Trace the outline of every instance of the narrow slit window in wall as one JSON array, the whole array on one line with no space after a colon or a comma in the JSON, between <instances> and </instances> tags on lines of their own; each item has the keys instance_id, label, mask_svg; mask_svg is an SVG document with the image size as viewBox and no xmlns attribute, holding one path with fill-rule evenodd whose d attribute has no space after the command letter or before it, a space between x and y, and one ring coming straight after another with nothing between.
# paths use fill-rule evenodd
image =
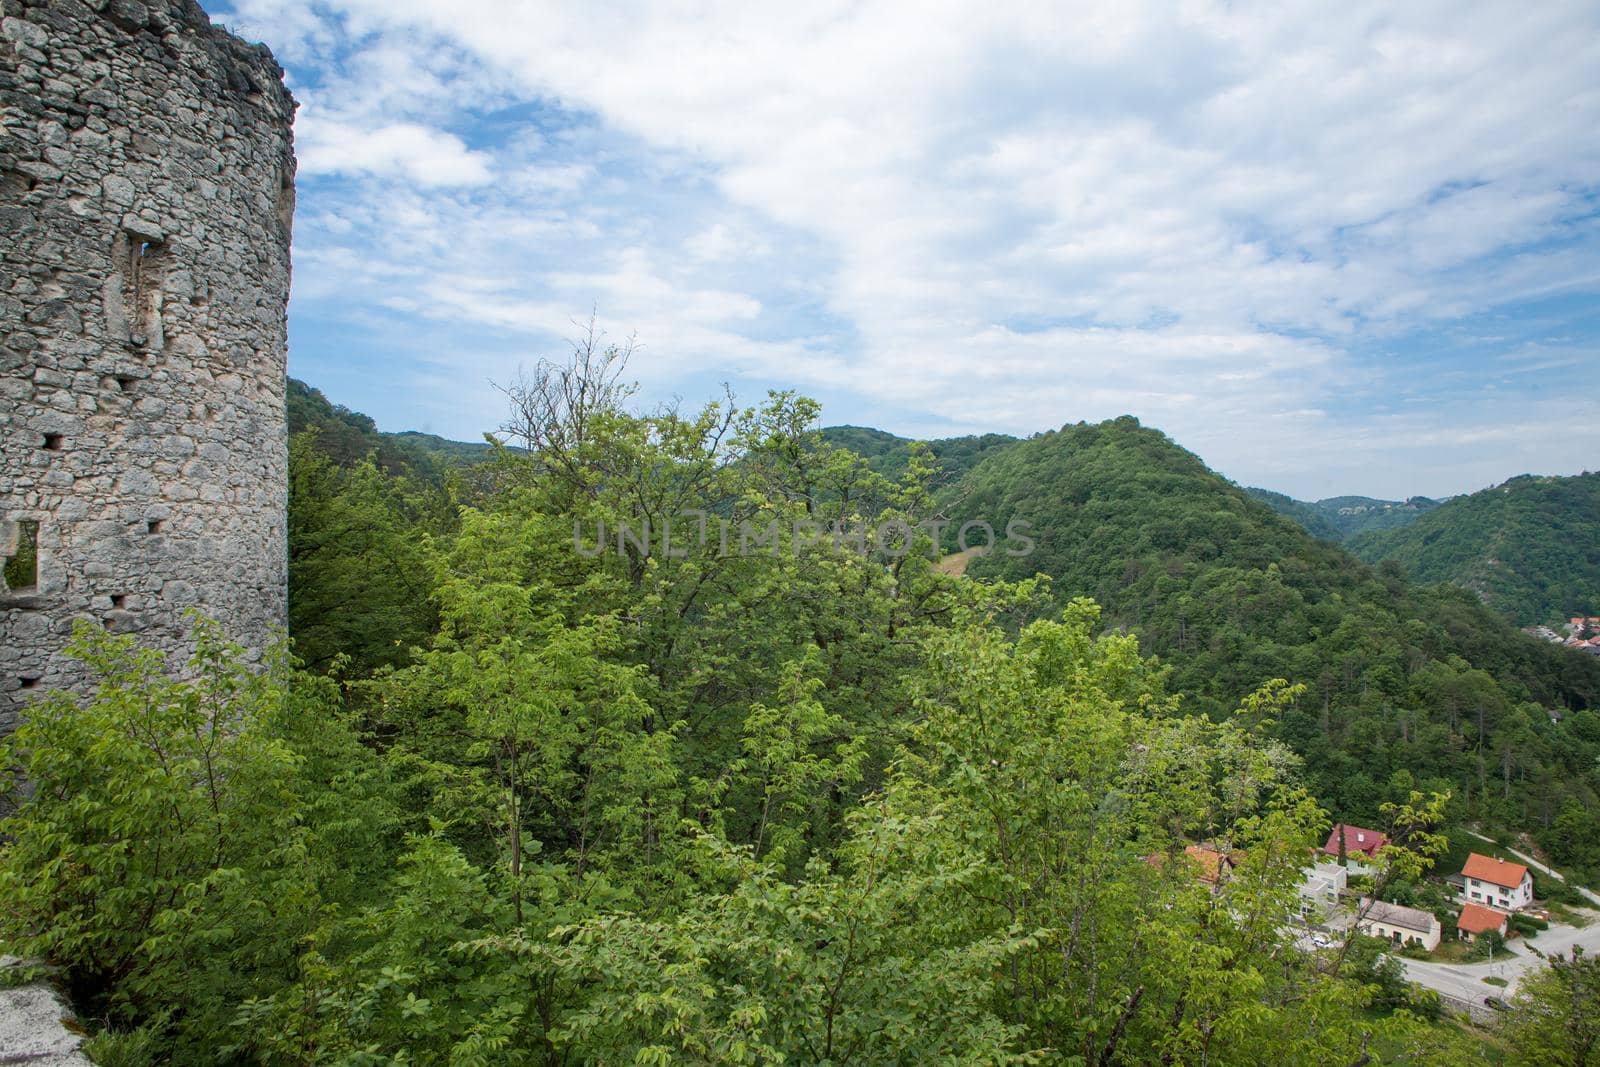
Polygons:
<instances>
[{"instance_id":1,"label":"narrow slit window in wall","mask_svg":"<svg viewBox=\"0 0 1600 1067\"><path fill-rule=\"evenodd\" d=\"M161 311L165 276L170 254L169 245L158 237L127 231L119 235L114 252L114 260L121 275L121 302L130 344L136 347L160 350L164 345Z\"/></svg>"}]
</instances>

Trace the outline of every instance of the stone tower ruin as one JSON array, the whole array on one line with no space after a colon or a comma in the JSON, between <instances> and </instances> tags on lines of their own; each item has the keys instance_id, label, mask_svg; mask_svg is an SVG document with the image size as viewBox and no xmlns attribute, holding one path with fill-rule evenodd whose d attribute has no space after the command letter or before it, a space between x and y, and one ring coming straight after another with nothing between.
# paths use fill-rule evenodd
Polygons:
<instances>
[{"instance_id":1,"label":"stone tower ruin","mask_svg":"<svg viewBox=\"0 0 1600 1067\"><path fill-rule=\"evenodd\" d=\"M78 618L182 656L189 630L183 611L192 606L221 621L231 638L259 651L286 619L286 492L285 365L294 169L291 138L294 104L271 53L216 28L194 0L0 0L0 563L0 732L9 731L30 690L77 685L81 680L62 651Z\"/></svg>"}]
</instances>

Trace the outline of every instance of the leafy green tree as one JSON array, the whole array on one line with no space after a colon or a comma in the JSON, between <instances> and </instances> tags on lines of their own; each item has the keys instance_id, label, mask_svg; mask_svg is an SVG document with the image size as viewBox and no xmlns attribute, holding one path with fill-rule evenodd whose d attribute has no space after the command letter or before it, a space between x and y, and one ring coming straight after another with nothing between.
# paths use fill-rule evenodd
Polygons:
<instances>
[{"instance_id":1,"label":"leafy green tree","mask_svg":"<svg viewBox=\"0 0 1600 1067\"><path fill-rule=\"evenodd\" d=\"M17 807L0 826L0 893L7 901L0 929L11 951L58 966L85 1011L116 1027L148 1026L195 1057L224 1031L236 1001L286 984L294 974L299 943L333 909L361 902L386 864L383 837L392 820L382 776L356 738L327 684L313 681L287 692L281 656L259 673L245 667L242 650L225 644L215 623L196 618L192 683L168 680L162 655L86 623L78 625L70 651L100 678L92 695L82 700L57 692L31 707L0 755L16 771Z\"/></svg>"},{"instance_id":2,"label":"leafy green tree","mask_svg":"<svg viewBox=\"0 0 1600 1067\"><path fill-rule=\"evenodd\" d=\"M1600 1062L1600 1015L1595 1006L1600 1003L1600 958L1587 956L1576 946L1570 958L1559 953L1548 958L1546 966L1523 978L1506 1023L1507 1042L1518 1062L1561 1067L1589 1067Z\"/></svg>"},{"instance_id":3,"label":"leafy green tree","mask_svg":"<svg viewBox=\"0 0 1600 1067\"><path fill-rule=\"evenodd\" d=\"M420 507L406 495L405 485L382 471L370 457L344 470L319 451L313 435L300 435L291 441L289 516L289 589L290 627L298 656L313 670L329 670L339 662L358 673L405 662L413 646L423 643L434 628L433 549L429 525Z\"/></svg>"}]
</instances>

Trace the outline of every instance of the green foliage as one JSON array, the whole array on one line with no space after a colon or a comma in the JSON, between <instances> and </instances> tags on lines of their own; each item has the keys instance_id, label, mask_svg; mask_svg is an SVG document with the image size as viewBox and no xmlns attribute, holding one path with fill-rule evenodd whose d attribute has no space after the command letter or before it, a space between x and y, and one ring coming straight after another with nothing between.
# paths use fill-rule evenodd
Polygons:
<instances>
[{"instance_id":1,"label":"green foliage","mask_svg":"<svg viewBox=\"0 0 1600 1067\"><path fill-rule=\"evenodd\" d=\"M1523 978L1505 1025L1507 1043L1518 1063L1554 1067L1592 1067L1600 1062L1600 1013L1594 1009L1600 1002L1600 958L1587 956L1575 948L1571 958L1559 954L1549 957L1546 965Z\"/></svg>"},{"instance_id":2,"label":"green foliage","mask_svg":"<svg viewBox=\"0 0 1600 1067\"><path fill-rule=\"evenodd\" d=\"M22 520L15 523L15 544L4 546L4 564L0 571L0 590L17 591L30 590L36 586L38 579L38 522Z\"/></svg>"},{"instance_id":3,"label":"green foliage","mask_svg":"<svg viewBox=\"0 0 1600 1067\"><path fill-rule=\"evenodd\" d=\"M1563 804L1559 812L1548 828L1538 838L1554 862L1564 867L1571 867L1593 871L1600 870L1600 822L1593 817L1591 809L1575 798L1569 798ZM1546 883L1540 888L1546 895L1560 888ZM1568 903L1583 903L1576 899L1564 899Z\"/></svg>"},{"instance_id":4,"label":"green foliage","mask_svg":"<svg viewBox=\"0 0 1600 1067\"><path fill-rule=\"evenodd\" d=\"M1466 958L1470 960L1489 960L1504 954L1505 939L1497 930L1487 930L1477 934L1474 938L1471 950Z\"/></svg>"},{"instance_id":5,"label":"green foliage","mask_svg":"<svg viewBox=\"0 0 1600 1067\"><path fill-rule=\"evenodd\" d=\"M435 626L436 610L432 597L434 554L431 534L441 526L431 513L439 505L437 490L421 489L384 473L370 457L343 469L320 450L317 436L309 433L292 438L289 504L289 609L296 654L313 670L350 669L360 672L408 661L411 648L426 641Z\"/></svg>"},{"instance_id":6,"label":"green foliage","mask_svg":"<svg viewBox=\"0 0 1600 1067\"><path fill-rule=\"evenodd\" d=\"M81 701L56 693L32 707L0 756L30 787L0 829L0 893L7 901L0 928L10 951L61 966L81 1007L110 1024L146 1027L146 1034L119 1039L127 1051L161 1040L178 1048L204 1046L222 1029L236 999L289 980L299 939L320 921L324 909L359 898L383 862L381 842L388 818L381 782L323 685L309 681L291 696L283 686L281 663L258 673L243 667L241 650L222 643L216 624L197 620L191 684L166 680L161 655L81 622L70 650L102 679L93 697Z\"/></svg>"},{"instance_id":7,"label":"green foliage","mask_svg":"<svg viewBox=\"0 0 1600 1067\"><path fill-rule=\"evenodd\" d=\"M1467 588L1516 625L1563 622L1571 616L1600 613L1600 607L1600 473L1568 477L1522 476L1470 495L1454 498L1405 528L1365 534L1350 541L1350 549L1365 560L1394 560L1417 582L1449 582Z\"/></svg>"},{"instance_id":8,"label":"green foliage","mask_svg":"<svg viewBox=\"0 0 1600 1067\"><path fill-rule=\"evenodd\" d=\"M913 448L924 443L940 472L935 484L942 486L956 483L985 456L1000 452L1017 442L1017 438L1002 434L973 435L935 440L923 443L915 442L875 429L851 426L833 426L821 430L821 439L830 446L852 452L863 457L873 471L896 481L911 467Z\"/></svg>"}]
</instances>

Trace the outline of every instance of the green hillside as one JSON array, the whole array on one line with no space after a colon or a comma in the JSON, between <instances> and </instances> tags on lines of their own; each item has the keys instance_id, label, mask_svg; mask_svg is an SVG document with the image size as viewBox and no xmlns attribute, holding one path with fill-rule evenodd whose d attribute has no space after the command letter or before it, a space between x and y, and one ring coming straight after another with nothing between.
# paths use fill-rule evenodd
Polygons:
<instances>
[{"instance_id":1,"label":"green hillside","mask_svg":"<svg viewBox=\"0 0 1600 1067\"><path fill-rule=\"evenodd\" d=\"M340 466L349 467L374 454L378 465L389 474L408 474L438 484L447 469L488 459L493 451L486 442L459 442L413 431L390 433L379 431L371 417L330 402L320 390L290 377L287 392L287 417L290 436L314 429L316 448Z\"/></svg>"},{"instance_id":2,"label":"green hillside","mask_svg":"<svg viewBox=\"0 0 1600 1067\"><path fill-rule=\"evenodd\" d=\"M1020 578L1038 571L1052 577L1059 601L1087 595L1105 606L1105 623L1138 633L1143 648L1161 655L1173 667L1173 688L1189 693L1189 709L1217 716L1266 680L1279 676L1308 688L1272 729L1303 756L1312 785L1332 809L1358 821L1420 780L1453 791L1458 814L1542 830L1572 795L1600 803L1592 770L1600 748L1600 662L1523 636L1461 588L1410 585L1393 566L1373 569L1335 545L1318 541L1157 432L1127 417L1098 425L1079 424L1033 438L980 462L957 489L963 516L986 518L1001 530L1011 518L1029 521L1038 548L1026 558L1006 555L1011 543L971 564L969 575Z\"/></svg>"},{"instance_id":3,"label":"green hillside","mask_svg":"<svg viewBox=\"0 0 1600 1067\"><path fill-rule=\"evenodd\" d=\"M1379 1049L1429 1049L1406 1063L1472 1064L1478 1038L1434 1021L1438 1001L1408 989L1394 956L1367 938L1311 954L1289 924L1306 858L1334 816L1390 832L1377 896L1426 904L1415 878L1462 820L1531 832L1577 874L1600 868L1594 767L1600 754L1600 663L1522 636L1454 586L1418 587L1317 540L1134 419L947 449L963 480L941 486L919 462L893 482L817 432L814 402L780 393L759 409L626 412L604 379L576 407L542 406L541 453L491 449L495 461L435 484L413 474L445 460L301 389L290 455L290 635L312 674L258 669L213 637L198 642L199 678L168 681L132 637L84 624L74 648L106 678L93 694L48 694L1 755L32 788L0 828L7 950L49 962L95 1020L99 1063L1000 1063L1363 1064ZM934 516L1032 522L1037 554L976 558L977 581L941 571L928 551L903 556L798 536L803 527L925 522ZM688 518L796 533L785 549L728 551L716 532L610 542L600 525Z\"/></svg>"},{"instance_id":4,"label":"green hillside","mask_svg":"<svg viewBox=\"0 0 1600 1067\"><path fill-rule=\"evenodd\" d=\"M822 441L836 448L847 449L866 459L872 471L896 479L906 468L914 441L877 429L853 426L833 426L821 430ZM1009 435L990 433L925 441L941 468L940 484L954 483L984 457L1014 445L1019 439Z\"/></svg>"},{"instance_id":5,"label":"green hillside","mask_svg":"<svg viewBox=\"0 0 1600 1067\"><path fill-rule=\"evenodd\" d=\"M1316 503L1300 501L1281 493L1265 489L1252 487L1245 489L1247 493L1266 504L1277 513L1298 523L1309 533L1318 538L1336 542L1343 539L1344 534L1319 508Z\"/></svg>"},{"instance_id":6,"label":"green hillside","mask_svg":"<svg viewBox=\"0 0 1600 1067\"><path fill-rule=\"evenodd\" d=\"M1247 488L1247 492L1261 500L1280 514L1293 519L1315 536L1328 540L1341 541L1369 532L1404 527L1439 506L1439 502L1426 497L1413 497L1403 501L1393 501L1357 496L1332 497L1313 502L1300 501L1281 493L1261 488Z\"/></svg>"},{"instance_id":7,"label":"green hillside","mask_svg":"<svg viewBox=\"0 0 1600 1067\"><path fill-rule=\"evenodd\" d=\"M1419 582L1451 582L1470 590L1511 621L1520 624L1556 621L1570 615L1600 613L1600 472L1571 477L1520 476L1495 487L1449 501L1404 528L1367 532L1349 541L1350 550L1368 561L1393 560Z\"/></svg>"}]
</instances>

